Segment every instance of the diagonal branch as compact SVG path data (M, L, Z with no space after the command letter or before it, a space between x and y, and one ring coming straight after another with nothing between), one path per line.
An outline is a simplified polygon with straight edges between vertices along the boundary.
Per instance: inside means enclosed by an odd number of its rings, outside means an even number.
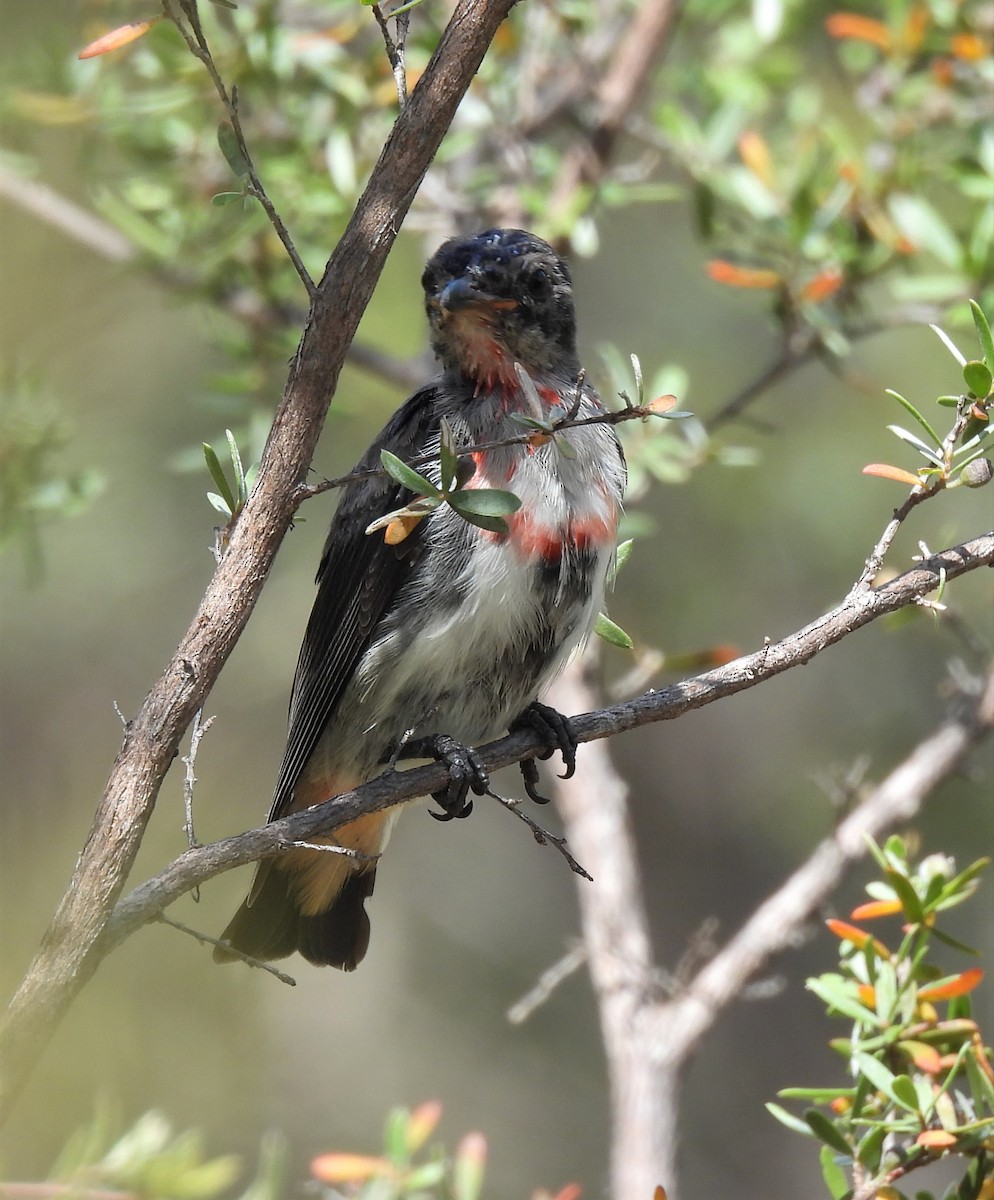
M293 514L295 489L305 477L346 352L407 210L470 82L513 0L459 0L432 58L391 133L358 206L315 291L304 330L268 440L254 491L232 530L228 548L177 651L129 725L71 881L39 951L0 1026L0 1121L9 1111L65 1010L96 968L103 954L101 933L132 866L163 779L177 751L183 732L211 689L248 620Z
M876 589L845 598L836 608L801 630L729 664L614 707L579 715L571 721L580 742L592 741L647 724L675 718L689 711L755 686L784 671L806 663L823 650L876 619L920 600L938 585L941 571L948 580L994 562L994 531L943 552ZM440 790L447 783L447 769L438 763L402 772L388 772L361 787L322 804L236 836L189 849L154 878L139 886L117 905L109 921L99 950L102 956L190 889L225 871L280 853L294 842L312 840L364 815ZM522 730L479 749L487 769L492 771L538 753L545 748L534 731Z

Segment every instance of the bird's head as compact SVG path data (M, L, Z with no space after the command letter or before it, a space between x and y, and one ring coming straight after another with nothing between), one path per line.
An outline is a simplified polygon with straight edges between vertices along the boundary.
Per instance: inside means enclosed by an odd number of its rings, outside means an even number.
M571 276L566 262L541 238L519 229L491 229L474 236L446 241L428 262L422 279L434 353L443 367L475 382L478 388L515 384L514 363L539 373L574 374L578 370L575 316Z

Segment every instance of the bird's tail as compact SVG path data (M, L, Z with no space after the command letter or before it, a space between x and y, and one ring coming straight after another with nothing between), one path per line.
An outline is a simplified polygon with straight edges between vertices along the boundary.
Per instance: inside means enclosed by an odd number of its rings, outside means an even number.
M328 846L327 850L296 847L260 865L249 895L221 936L236 950L264 962L285 957L297 951L316 965L331 965L350 972L363 959L369 942L370 927L363 903L373 890L377 858L385 846L397 810L368 814L338 829L333 835L315 837L314 843ZM214 952L215 961L228 962L238 957L221 945Z
M352 971L366 954L370 935L370 924L363 902L372 893L375 880L375 868L349 874L329 908L316 915L304 915L292 890L292 877L282 870L270 868L249 898L244 901L220 937L232 947L216 946L213 957L216 962L233 962L239 957L232 949L261 961L282 959L298 951L313 964L333 966L346 971Z

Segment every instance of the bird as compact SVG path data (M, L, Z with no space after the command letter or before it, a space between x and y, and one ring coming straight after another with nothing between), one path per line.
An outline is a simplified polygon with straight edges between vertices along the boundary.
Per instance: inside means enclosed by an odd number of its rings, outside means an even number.
M489 782L475 747L518 727L531 726L561 752L571 775L576 745L568 720L536 699L590 634L601 609L614 557L626 477L624 454L600 398L580 367L571 268L547 242L526 230L497 228L445 241L428 261L421 281L437 373L397 410L357 464L364 477L344 488L316 574L317 593L301 646L289 706L287 742L268 818L273 821L351 790L406 757L436 758L448 764L451 782L437 794L441 819L466 815ZM259 864L251 890L214 949L216 961L282 959L298 951L309 962L352 971L366 954L371 930L365 904L400 807L365 815L314 841L332 850L291 847ZM411 463L438 487L442 438L456 443L461 487L510 491L521 505L505 518L473 524L447 503L403 525L399 538L383 535L383 518L410 505L416 494L381 469L381 449ZM524 784L534 800L537 769L529 759Z

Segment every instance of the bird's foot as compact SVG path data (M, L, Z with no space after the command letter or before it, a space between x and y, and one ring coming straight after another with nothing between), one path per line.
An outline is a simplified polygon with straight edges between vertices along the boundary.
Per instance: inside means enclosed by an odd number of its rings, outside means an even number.
M571 720L556 709L534 700L508 726L511 732L523 729L530 729L546 742L549 748L536 755L541 759L548 759L557 750L561 753L566 770L560 778L567 779L572 777L575 772L575 759L578 742ZM519 764L525 789L529 797L537 803L544 804L549 802L549 798L542 796L536 789L540 778L535 759L523 759Z
M431 810L430 815L440 821L469 817L474 803L469 796L470 789L477 795L483 795L489 790L489 775L480 756L474 748L463 745L447 735L440 734L409 741L403 747L403 758L430 757L445 765L449 772L449 782L445 789L432 793L432 798L438 802L443 811L439 814Z

